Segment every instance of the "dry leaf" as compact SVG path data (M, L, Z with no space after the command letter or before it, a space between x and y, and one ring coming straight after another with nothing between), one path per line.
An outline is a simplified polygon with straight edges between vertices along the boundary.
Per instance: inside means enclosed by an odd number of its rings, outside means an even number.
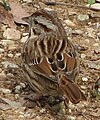
M0 3L0 25L2 23L6 24L10 27L12 28L16 28L16 26L13 19L12 15L7 11L6 11L2 5Z
M0 96L0 109L4 110L11 109L16 109L22 107L22 104L19 102L12 101L6 98L1 98Z
M10 0L9 0L10 8L11 6L11 11L9 11L13 14L14 20L16 23L24 24L28 24L26 22L21 19L24 17L29 16L29 14L26 9L23 8L22 5L14 1Z

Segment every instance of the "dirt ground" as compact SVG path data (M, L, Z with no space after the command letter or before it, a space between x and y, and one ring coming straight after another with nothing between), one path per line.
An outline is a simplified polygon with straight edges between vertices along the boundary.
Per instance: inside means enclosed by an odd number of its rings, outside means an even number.
M65 107L57 113L50 110L45 107L43 107L39 104L33 107L32 106L32 100L29 104L29 101L24 99L25 95L29 94L32 92L27 84L20 68L21 60L21 49L23 44L22 39L26 36L28 31L24 25L24 27L19 25L18 26L21 36L21 38L17 40L10 40L13 41L13 45L9 45L8 43L8 47L2 40L5 40L3 34L5 30L6 29L0 29L1 34L0 37L0 107L0 120L54 120L100 120L100 11L97 11L83 8L66 6L64 5L48 6L40 2L40 6L44 7L45 8L51 8L57 11L58 15L62 22L64 26L68 36L68 39L71 40L80 54L80 73L79 77L78 84L87 97L87 101L83 102L81 102L76 105L69 103L69 109L68 107L65 111ZM66 0L58 0L62 2L67 2L71 4L80 4L84 6L86 4L85 0L80 2L78 0L77 2L73 0L69 2ZM79 17L81 15L88 15L88 19L82 20L81 21ZM11 63L12 64L7 66L7 63L3 63L6 61ZM30 5L26 3L25 6L27 7ZM35 6L38 6L38 4L34 2ZM32 11L36 9L31 7ZM27 106L27 101L29 106L31 107ZM61 105L63 106L63 102ZM3 27L4 28L5 24Z

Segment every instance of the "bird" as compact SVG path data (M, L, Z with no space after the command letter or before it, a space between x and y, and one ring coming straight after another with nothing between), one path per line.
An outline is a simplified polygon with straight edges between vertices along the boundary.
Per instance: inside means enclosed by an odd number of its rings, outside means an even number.
M77 84L78 79L80 62L78 57L77 52L73 44L68 38L65 30L60 19L59 19L56 11L52 9L40 9L36 11L31 15L27 17L22 18L24 21L28 23L29 27L29 34L28 38L24 44L22 48L21 55L22 53L22 64L21 64L23 72L25 76L26 80L37 95L41 96L45 96L49 95L51 96L55 96L59 95L63 97L65 96L68 100L75 104L79 103L81 101L85 101L86 97Z

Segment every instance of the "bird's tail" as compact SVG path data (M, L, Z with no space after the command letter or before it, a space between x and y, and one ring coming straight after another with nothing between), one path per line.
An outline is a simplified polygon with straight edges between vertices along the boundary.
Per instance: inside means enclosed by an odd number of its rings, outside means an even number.
M72 103L76 104L81 101L85 101L86 99L85 95L83 93L76 84L68 80L67 80L66 76L63 76L60 81L59 84L60 87L62 91L63 91L65 95Z

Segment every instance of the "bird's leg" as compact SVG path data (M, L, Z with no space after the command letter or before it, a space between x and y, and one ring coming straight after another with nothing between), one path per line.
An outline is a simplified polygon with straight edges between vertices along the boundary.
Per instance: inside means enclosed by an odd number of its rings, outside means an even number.
M39 102L39 101L42 97L42 96L35 93L31 93L31 94L25 96L24 99L27 100L32 103L32 102L36 104L35 105L41 106ZM33 105L33 107L34 107L34 106Z

